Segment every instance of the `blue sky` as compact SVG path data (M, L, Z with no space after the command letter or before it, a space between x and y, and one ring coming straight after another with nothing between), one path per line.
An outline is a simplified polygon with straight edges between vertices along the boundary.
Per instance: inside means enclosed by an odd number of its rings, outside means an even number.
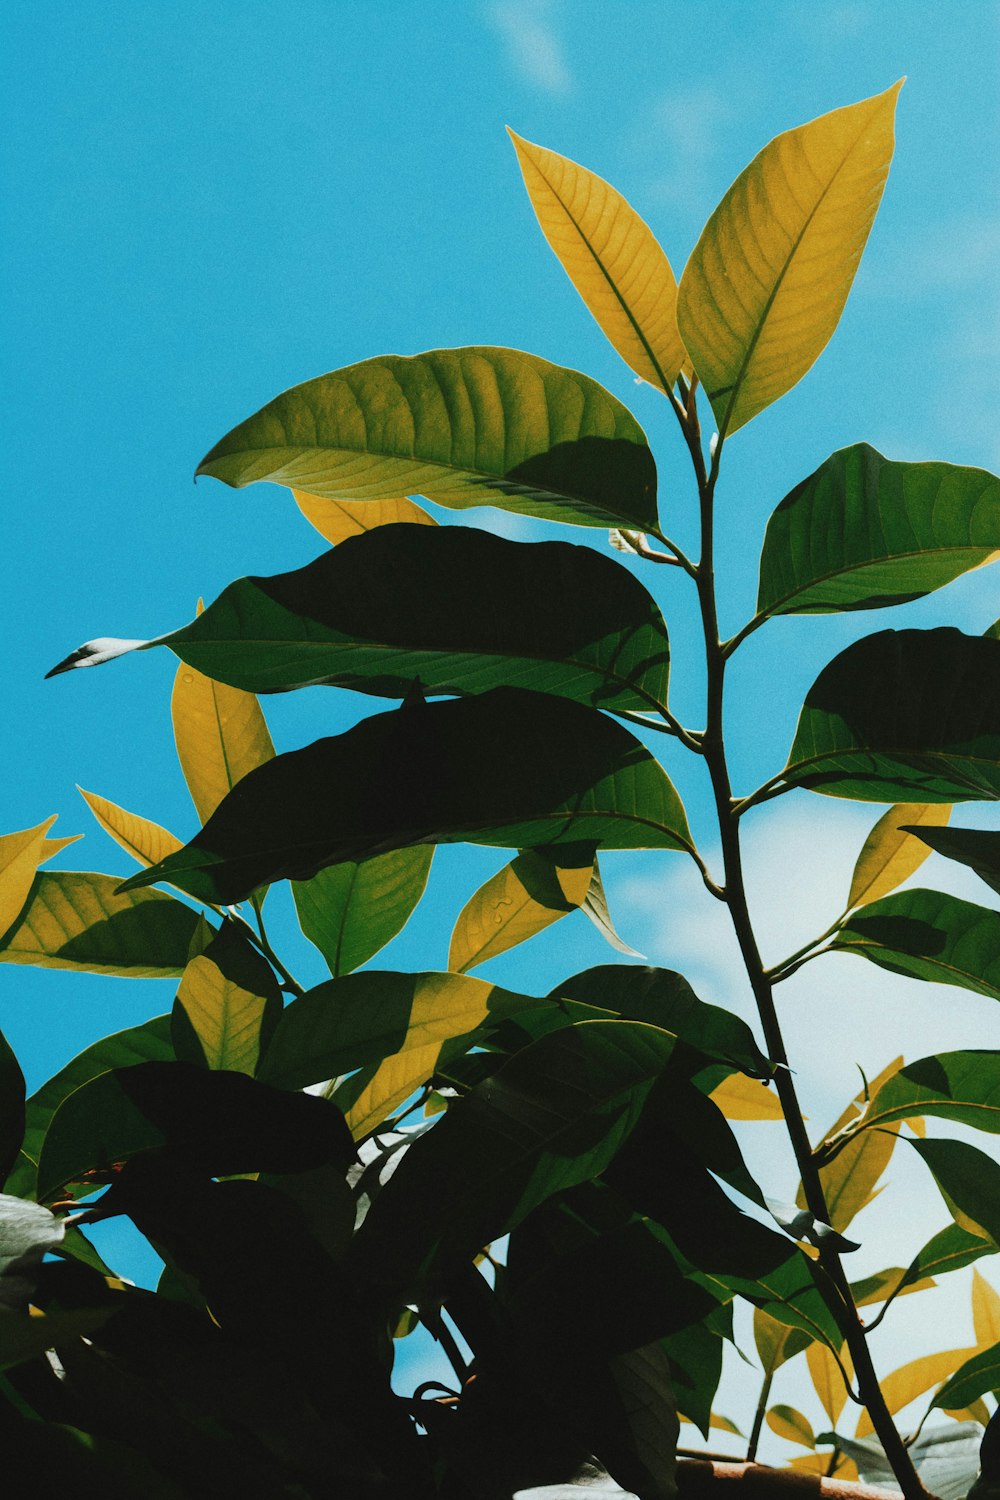
M189 835L196 823L170 744L170 658L155 652L45 684L42 673L83 638L156 635L182 622L235 576L298 567L322 547L284 491L190 482L197 459L229 428L288 385L370 355L470 343L511 344L592 374L634 409L657 451L665 526L681 541L693 534L690 480L666 404L635 382L586 313L535 226L504 124L605 174L649 220L679 274L704 220L735 175L773 134L906 76L890 183L843 322L819 364L790 395L731 441L719 493L725 629L750 613L761 529L780 497L838 446L865 438L890 456L1000 467L996 406L1000 345L998 167L1000 8L994 0L964 0L947 14L924 0L752 4L576 0L437 1L247 0L120 5L8 0L1 94L8 151L3 225L7 478L4 638L8 641L3 828L17 830L58 811L57 833L87 832L62 864L126 872L127 860L91 823L75 782ZM897 1052L997 1043L991 1002L883 978L847 957L811 967L788 990L788 1036L815 1123L823 1126L855 1086L854 1058L875 1069ZM750 830L756 911L775 957L830 920L874 811L801 796L759 813ZM887 618L858 614L777 622L751 639L740 662L731 722L736 783L748 791L782 764L802 696L825 659ZM684 969L708 999L745 1004L718 916L680 859L608 857L604 871L623 935L655 961ZM173 987L0 967L0 1018L34 1085L96 1036L169 1008ZM381 963L443 968L451 921L472 889L500 864L495 852L442 850L425 906ZM611 953L577 916L487 973L536 992ZM279 749L346 727L374 705L356 695L316 689L265 704ZM897 623L982 629L1000 614L1000 574L986 570L900 612ZM668 608L675 654L674 710L696 724L701 714L690 602L671 570L647 580ZM667 757L696 827L708 831L706 791L686 764ZM891 1247L899 1209L871 1228L871 1260L906 1259L921 1233ZM480 512L473 519L529 540L555 529ZM844 1055L815 1058L815 1036L837 1014ZM926 879L983 900L937 860ZM941 1347L967 1312L942 1299ZM785 1172L779 1147L753 1145L773 1178ZM319 980L322 966L302 956L304 978ZM945 1220L928 1198L928 1233ZM819 881L812 889L805 872L818 853Z

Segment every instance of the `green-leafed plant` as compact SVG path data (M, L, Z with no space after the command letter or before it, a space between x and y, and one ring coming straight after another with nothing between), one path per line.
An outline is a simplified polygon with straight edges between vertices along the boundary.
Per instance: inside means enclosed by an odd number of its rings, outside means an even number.
M0 840L0 961L180 981L172 1013L97 1041L27 1100L16 1058L0 1052L0 1345L5 1453L65 1458L112 1495L511 1497L518 1489L571 1479L593 1458L642 1500L673 1496L678 1418L739 1433L712 1405L736 1298L752 1303L762 1395L743 1423L753 1458L763 1422L804 1448L804 1471L893 1480L908 1497L965 1494L1000 1373L1000 1298L975 1276L975 1346L915 1358L879 1383L868 1337L901 1296L1000 1248L1000 1164L977 1146L923 1133L927 1116L1000 1133L1000 1051L957 1051L890 1065L816 1142L807 1135L775 1003L783 980L827 950L851 951L886 969L1000 998L1000 911L927 889L897 890L934 848L1000 889L1000 834L945 827L952 803L1000 799L1000 631L878 630L840 652L808 690L786 765L748 795L732 789L724 721L725 672L742 642L776 615L884 608L927 594L1000 551L1000 479L954 464L893 462L861 442L834 454L780 502L765 533L756 613L733 637L721 639L713 564L715 494L732 436L803 377L835 329L881 196L892 152L896 88L781 135L758 154L714 210L678 284L652 233L614 188L572 161L513 137L539 224L596 320L638 376L661 392L690 450L702 532L697 561L660 528L652 450L632 414L590 378L524 353L490 346L375 358L295 386L223 437L197 469L228 484L283 483L333 548L296 572L237 580L191 622L152 641L92 640L54 669L57 673L163 644L181 658L171 707L181 764L203 827L187 841L91 792L83 793L99 824L144 867L130 879L40 868L61 846L47 823ZM676 850L729 912L757 1004L760 1030L699 999L682 975L625 961L575 974L546 995L517 994L468 973L579 908L617 945L597 862L610 849ZM759 955L741 869L741 829L748 813L794 788L888 806L861 851L845 910L815 942L768 968ZM357 972L399 932L423 895L434 844L459 840L518 851L458 914L446 973ZM853 1217L871 1200L904 1128L948 1204L952 1221L920 1250L900 1222L899 1265L855 1282L844 1267ZM642 563L676 569L696 591L704 628L705 720L688 728L668 706L670 646L662 610L637 575ZM256 696L322 682L402 701L332 738L276 755ZM526 543L432 520L410 493L455 510L485 505L605 533L627 561L565 541ZM801 1181L768 1198L747 1169L728 1118L784 1119ZM155 1294L118 1280L86 1237L88 1224L128 1215L166 1263ZM269 885L289 879L301 927L332 976L305 989L269 941L262 913ZM703 764L717 812L722 864L708 868L671 779L645 741ZM420 1323L440 1342L455 1367L455 1387L392 1393L393 1343ZM831 1430L769 1397L775 1371L795 1357L812 1382ZM958 1421L907 1443L892 1416L922 1394ZM702 444L700 389L718 432Z

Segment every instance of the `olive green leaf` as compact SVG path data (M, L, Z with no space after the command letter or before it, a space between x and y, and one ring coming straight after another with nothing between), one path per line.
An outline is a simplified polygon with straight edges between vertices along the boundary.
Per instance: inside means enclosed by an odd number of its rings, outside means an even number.
M899 1288L900 1292L917 1290L926 1277L938 1275L961 1269L985 1255L997 1253L1000 1247L981 1234L976 1234L956 1223L952 1223L940 1231L923 1247L907 1269Z
M538 850L525 850L489 880L470 899L460 913L451 936L448 966L454 972L464 972L529 939L583 904L591 888L594 865L593 858L581 863L559 863Z
M803 1329L780 1321L762 1307L755 1307L753 1314L753 1330L756 1349L765 1375L770 1377L783 1364L810 1345L810 1334Z
M25 1121L25 1081L17 1059L5 1036L0 1031L0 1190L4 1186L18 1158L22 1145Z
M320 950L334 977L345 975L364 964L402 930L424 893L433 854L433 846L420 845L390 851L363 861L347 861L327 867L306 881L292 881L292 891L299 923L305 936Z
M643 431L623 405L590 378L520 351L489 346L430 351L410 357L383 355L319 377L284 392L220 440L195 471L236 487L267 479L329 499L380 500L418 493L442 505L460 509L490 504L509 511L577 525L656 527L656 470Z
M1000 1247L1000 1164L981 1150L964 1142L940 1139L912 1140L908 1142L918 1153L928 1167L957 1225L972 1235L990 1239L995 1247Z
M983 1050L949 1052L929 1056L904 1065L873 1087L870 1102L857 1124L860 1131L890 1129L893 1124L918 1116L930 1115L949 1119L994 1134L1000 1133L1000 1052Z
M812 1427L807 1418L795 1408L781 1403L767 1410L766 1417L767 1425L780 1437L811 1449L816 1447L816 1439Z
M992 889L1000 894L1000 833L977 829L928 829L915 827L907 830L936 852L973 870Z
M843 1231L854 1217L875 1198L880 1190L877 1185L891 1158L902 1120L882 1120L880 1130L854 1135L832 1159L820 1168L820 1178L828 1211L828 1221L835 1230ZM903 1057L897 1057L857 1096L826 1134L824 1140L835 1138L853 1122L859 1120L865 1112L869 1097L875 1098L896 1075L903 1064ZM795 1201L802 1208L806 1207L805 1192L801 1185Z
M967 1406L985 1393L996 1389L1000 1384L1000 1342L974 1355L964 1363L936 1393L932 1406L946 1410L960 1409Z
M952 811L949 804L927 804L905 803L890 808L875 824L860 853L853 874L847 904L848 910L870 903L892 892L915 872L928 856L921 846L921 835L915 831L920 824L946 824Z
M919 888L886 897L850 915L830 944L834 950L855 953L891 971L924 980L955 985L1000 1000L1000 914L942 892Z
M412 500L401 498L372 501L333 500L310 494L300 490L293 490L293 496L303 515L318 532L334 546L351 537L388 524L403 522L432 526L438 524L431 516Z
M182 976L175 1003L192 1028L208 1068L225 1069L252 1075L282 1010L282 995L273 971L263 957L245 939L234 922L226 921L202 951L189 960Z

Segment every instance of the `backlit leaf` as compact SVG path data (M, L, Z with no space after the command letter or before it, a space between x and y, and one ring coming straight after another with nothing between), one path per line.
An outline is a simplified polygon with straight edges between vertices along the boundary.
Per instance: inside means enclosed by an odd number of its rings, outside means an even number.
M769 1409L766 1414L767 1425L779 1436L789 1441L814 1449L816 1441L811 1424L801 1412L787 1405L779 1404Z
M414 501L404 498L395 498L373 501L334 500L310 494L300 490L293 490L294 499L305 517L316 530L334 547L351 536L361 534L380 526L402 522L432 526L438 523Z
M933 1287L937 1284L931 1277L921 1274L911 1281L909 1271L901 1267L890 1267L851 1283L852 1296L858 1307L886 1301L891 1296L904 1295Z
M491 347L435 350L411 357L382 356L324 375L288 390L226 435L202 461L197 471L236 487L267 479L329 499L378 500L419 493L440 504L458 509L486 505L568 524L652 528L656 522L656 469L642 430L622 404L590 378L520 351Z
M1000 1295L981 1274L978 1269L974 1269L972 1284L972 1306L974 1330L977 1343L980 1348L987 1347L1000 1342Z
M721 439L736 430L797 383L819 356L838 323L879 204L893 150L893 119L900 83L880 95L827 114L773 139L738 177L711 216L684 271L679 289L677 315L681 334L713 409Z
M195 1034L209 1069L225 1069L254 1075L262 1045L282 1012L282 997L275 975L265 959L243 938L234 923L226 921L202 952L187 962L174 1005L183 1011Z
M243 780L186 848L126 884L147 885L163 878L200 897L229 903L278 878L306 879L325 866L419 843L472 842L518 848L586 843L618 848L690 848L690 835L677 792L650 753L623 726L588 708L547 695L500 689L481 696L423 704L371 717L344 734L280 756Z
M828 1211L828 1222L839 1231L846 1229L853 1219L878 1194L877 1184L890 1160L901 1121L884 1122L878 1131L864 1132L848 1141L833 1159L820 1167L820 1178ZM894 1076L903 1064L903 1057L897 1057L871 1083L869 1089L862 1090L826 1134L824 1140L834 1138L852 1122L861 1118L869 1098L876 1096L885 1083ZM796 1201L803 1209L806 1205L804 1189L800 1186Z
M850 909L870 903L892 892L915 872L928 856L912 829L915 825L947 823L951 813L951 805L903 803L890 808L876 823L863 846L854 870L847 905Z
M77 787L99 824L118 844L143 865L147 866L155 863L182 847L182 841L158 824L132 813L101 797Z
M521 853L475 893L461 911L452 934L448 962L449 970L464 972L525 941L579 907L586 898L592 881L593 861L564 868L539 851L528 850Z
M677 284L669 261L647 225L615 189L595 173L554 152L528 142L509 130L530 198L543 233L588 308L616 350L643 380L668 391L687 359L676 319Z
M806 1351L806 1359L811 1379L821 1404L832 1425L835 1426L847 1400L847 1388L841 1368L833 1353L824 1343L812 1343ZM840 1359L850 1373L851 1367L850 1356L845 1345L840 1352Z
M918 1397L944 1381L958 1369L974 1351L967 1348L944 1351L924 1356L909 1362L888 1375L881 1378L879 1382L888 1410L893 1414L901 1410ZM855 1436L862 1439L875 1431L867 1409L861 1409Z
M974 829L929 829L919 828L915 836L936 852L973 870L994 891L1000 892L1000 834L988 830Z
M893 462L863 442L835 453L782 501L768 523L761 560L757 615L828 612L888 606L918 598L1000 555L1000 479L983 470L944 463Z
M891 971L934 982L954 985L1000 1000L1000 914L944 893L918 888L883 898L852 915L833 938L832 949L858 954Z
M884 631L858 641L842 652L822 671L807 694L783 777L784 787L803 786L824 794L866 801L942 803L1000 798L1000 641L946 629Z
M292 891L299 923L305 936L320 950L334 977L346 974L363 965L401 931L424 893L433 854L433 846L420 845L391 851L360 862L347 861L323 869L307 881L292 881Z
M1000 1247L980 1234L974 1234L953 1222L934 1236L921 1250L906 1271L902 1288L904 1292L918 1287L925 1277L960 1269L985 1255L996 1253Z
M985 1393L1000 1388L1000 1342L983 1351L975 1354L961 1366L937 1393L934 1400L934 1406L950 1410L964 1407Z
M0 962L140 977L168 977L182 973L200 920L195 910L161 892L142 890L120 893L118 877L73 871L37 874L22 915L2 940Z
M910 1141L931 1172L956 1223L971 1234L991 1239L1000 1248L1000 1164L979 1149L960 1141L936 1139Z
M927 1114L951 1119L989 1133L1000 1133L1000 1051L972 1050L937 1054L902 1066L877 1088L873 1087L871 1101L863 1115L862 1129L883 1129L896 1122Z
M732 1073L712 1089L710 1097L727 1118L735 1120L783 1120L783 1112L775 1090L765 1086L761 1080L748 1077L741 1073Z
M33 828L0 836L0 936L6 933L21 913L30 892L38 867L59 850L75 840L71 838L55 840L47 839L48 831L56 821L56 814Z
M607 942L618 951L629 957L644 959L644 955L628 945L619 935L612 920L604 887L598 860L595 856L591 883L581 908Z
M802 1329L793 1327L778 1320L761 1307L755 1307L753 1313L753 1329L756 1348L765 1375L771 1375L785 1362L811 1344L810 1335Z

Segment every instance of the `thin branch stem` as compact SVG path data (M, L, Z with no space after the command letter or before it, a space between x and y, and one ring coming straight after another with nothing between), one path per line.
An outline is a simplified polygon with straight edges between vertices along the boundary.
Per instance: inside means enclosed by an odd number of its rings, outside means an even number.
M642 713L618 709L608 709L614 716L648 729L677 738L689 749L696 753L701 754L700 737L697 732L687 730L667 709L660 709L657 716L647 716Z
M425 1308L421 1307L419 1311L420 1320L440 1345L454 1372L460 1388L465 1384L468 1368L451 1331L447 1326L440 1310L436 1308Z
M817 949L838 931L848 915L848 911L844 911L823 933L811 940L780 962L765 970L765 976L774 984L787 977L789 973L794 971L793 966L798 968L800 959L804 960L809 956L819 956L812 951Z
M782 772L772 777L747 797L733 800L732 809L734 816L738 818L743 816L751 807L759 805L793 789L790 785L780 784L784 773Z
M306 993L306 989L298 983L274 951L267 936L259 906L255 901L254 908L259 931L255 932L253 927L238 913L232 912L230 919L238 923L253 944L269 962L284 982L282 986L299 999Z
M768 1371L764 1377L760 1391L747 1447L746 1462L755 1462L773 1379L773 1371Z
M721 645L722 653L727 660L738 648L743 642L771 617L766 614L760 614L754 616L744 627Z

